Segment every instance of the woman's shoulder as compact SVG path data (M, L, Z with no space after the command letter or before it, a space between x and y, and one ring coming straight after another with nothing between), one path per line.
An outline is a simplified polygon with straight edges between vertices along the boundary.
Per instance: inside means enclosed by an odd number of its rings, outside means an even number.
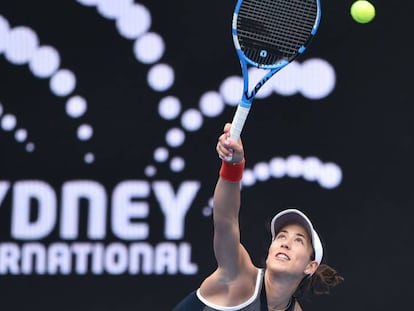
M247 301L256 296L263 278L264 269L256 268L253 270L246 271L230 281L227 280L227 278L220 275L220 269L217 270L203 281L198 291L199 298L205 298L203 300L215 303L220 305L224 303L227 305L237 305Z

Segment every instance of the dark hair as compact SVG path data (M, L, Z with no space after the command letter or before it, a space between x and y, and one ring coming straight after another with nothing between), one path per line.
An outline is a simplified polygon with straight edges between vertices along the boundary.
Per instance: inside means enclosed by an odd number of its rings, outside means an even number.
M328 294L330 293L330 289L342 283L344 279L336 270L329 266L325 264L320 264L317 269L311 277L306 276L302 281L298 287L294 295L295 298L303 298L308 296L312 294L317 295Z

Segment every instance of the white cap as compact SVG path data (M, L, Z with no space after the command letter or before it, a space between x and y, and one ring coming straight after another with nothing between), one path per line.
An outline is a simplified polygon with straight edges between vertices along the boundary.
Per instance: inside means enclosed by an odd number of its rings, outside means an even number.
M315 256L315 261L319 264L321 263L323 255L323 249L322 244L319 237L312 224L308 217L302 212L296 209L287 209L280 212L274 216L271 222L271 226L272 240L274 240L277 233L281 230L284 225L291 223L297 223L303 226L307 230L309 235L311 238Z

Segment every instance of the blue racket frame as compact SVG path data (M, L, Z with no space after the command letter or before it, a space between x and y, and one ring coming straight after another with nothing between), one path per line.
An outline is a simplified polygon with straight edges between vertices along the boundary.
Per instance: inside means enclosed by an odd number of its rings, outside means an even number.
M304 45L299 48L296 55L290 59L281 59L277 64L266 65L260 64L248 58L243 52L239 43L237 33L237 21L238 15L241 5L244 0L238 0L233 14L232 27L232 35L234 44L241 66L243 81L243 94L238 106L232 122L232 125L230 133L230 138L236 141L239 139L240 135L253 101L258 92L265 83L269 80L279 71L285 67L298 56L306 51L307 47ZM269 70L256 84L253 89L249 91L249 85L248 66L251 66L262 69ZM319 27L321 16L321 11L320 0L315 0L317 7L317 14L310 35L310 39L315 35ZM231 160L231 157L226 160Z

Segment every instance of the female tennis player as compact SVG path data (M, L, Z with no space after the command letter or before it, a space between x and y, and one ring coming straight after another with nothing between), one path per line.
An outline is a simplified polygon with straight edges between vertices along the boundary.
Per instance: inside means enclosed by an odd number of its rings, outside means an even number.
M216 149L221 159L231 159L231 163L223 160L214 194L213 203L214 238L213 240L215 257L217 262L217 269L202 282L201 286L182 300L172 311L248 310L253 311L259 310L280 311L284 310L295 311L302 310L299 303L301 298L309 293L318 294L328 294L331 288L341 283L344 279L333 268L321 263L323 255L323 249L320 239L309 218L300 211L295 209L284 210L275 215L271 223L272 242L269 248L265 268L260 268L255 266L244 246L240 242L239 219L239 211L241 199L240 190L240 182L242 178L245 163L243 143L240 139L236 142L230 139L230 130L231 124L225 124L224 133L219 137Z

